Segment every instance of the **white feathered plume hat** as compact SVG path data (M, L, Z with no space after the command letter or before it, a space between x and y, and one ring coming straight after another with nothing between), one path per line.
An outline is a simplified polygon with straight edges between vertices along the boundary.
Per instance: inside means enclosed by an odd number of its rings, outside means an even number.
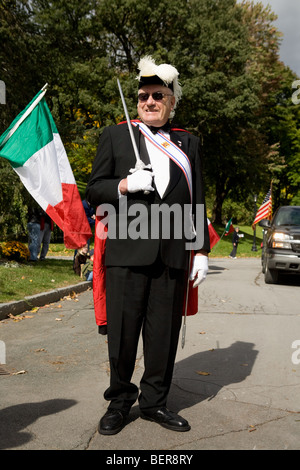
M179 74L176 68L169 64L164 64L156 65L155 60L150 56L145 56L140 60L138 64L138 68L140 72L137 78L139 81L139 89L145 85L155 84L159 84L165 86L169 88L173 91L175 98L175 103L174 110L181 97L182 93L181 87L178 81Z

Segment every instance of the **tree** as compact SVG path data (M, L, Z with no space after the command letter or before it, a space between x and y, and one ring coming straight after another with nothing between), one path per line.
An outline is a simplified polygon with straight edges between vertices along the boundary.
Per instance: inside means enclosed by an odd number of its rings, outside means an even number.
M6 105L0 105L0 134L2 134L16 116L28 103L41 87L40 83L39 50L39 43L35 26L31 21L31 13L26 0L2 0L0 7L0 79L4 81L6 86ZM22 237L26 233L27 213L27 205L30 200L30 196L9 164L6 160L0 159L1 184L0 191L0 238L5 239Z
M275 16L270 9L251 2L232 0L177 0L171 4L166 0L86 0L4 0L0 6L1 24L0 32L1 46L0 57L3 63L1 79L9 80L8 96L10 107L0 107L0 126L3 130L44 84L49 83L46 98L66 148L76 179L84 185L87 180L96 151L99 136L104 126L117 123L125 118L115 77L120 77L130 116L136 118L136 66L141 56L149 53L159 62L171 62L178 68L183 88L183 99L176 111L175 120L200 137L203 144L205 179L213 209L213 220L222 222L222 208L225 198L246 199L250 193L259 191L274 172L280 177L284 174L291 189L296 182L296 172L290 169L284 173L282 158L288 158L293 168L298 166L292 155L277 149L280 123L282 133L287 137L286 127L290 129L289 139L296 145L296 113L278 114L284 108L276 109L278 92L283 71L278 58L279 34L273 24ZM269 131L272 122L274 126L273 135Z
M188 68L189 101L187 109L193 112L194 129L202 136L207 178L209 186L214 189L215 199L212 218L218 223L222 223L222 206L226 197L246 198L250 191L256 193L267 172L266 162L271 152L266 137L262 131L266 113L268 93L275 90L279 82L275 80L276 74L278 39L276 30L269 24L273 17L268 10L258 9L246 2L241 5L233 1L201 2L198 15L193 15L193 28L199 32L197 42L199 58L194 57ZM186 114L185 121L189 118Z
M31 12L28 4L29 2L25 0L3 0L0 5L0 76L6 85L6 98L7 104L4 106L0 106L0 133L4 132L11 122L21 110L25 107L35 94L45 83L41 83L41 69L39 64L40 50L40 44L35 25L31 20Z
M275 208L282 204L294 204L299 205L300 201L300 119L300 109L299 104L293 103L292 98L293 91L292 86L297 77L289 68L282 65L281 74L280 73L281 82L279 91L276 96L276 100L270 111L269 142L278 142L279 152L280 156L285 159L285 167L273 179L275 183Z

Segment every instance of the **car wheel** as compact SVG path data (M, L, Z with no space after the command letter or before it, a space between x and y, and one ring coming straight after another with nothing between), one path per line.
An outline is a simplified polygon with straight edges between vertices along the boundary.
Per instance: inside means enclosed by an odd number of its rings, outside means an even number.
M269 269L268 264L269 263L266 263L265 268L265 275L264 280L265 278L265 283L270 284L276 284L278 281L278 271L274 269Z

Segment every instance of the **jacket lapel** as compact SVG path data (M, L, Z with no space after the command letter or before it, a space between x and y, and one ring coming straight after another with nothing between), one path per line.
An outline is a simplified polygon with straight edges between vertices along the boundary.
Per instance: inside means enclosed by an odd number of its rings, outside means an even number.
M143 138L142 134L139 130L139 126L132 126L134 136L141 160L147 165L150 163L150 159L147 151L145 143L145 139ZM128 131L129 133L129 128Z

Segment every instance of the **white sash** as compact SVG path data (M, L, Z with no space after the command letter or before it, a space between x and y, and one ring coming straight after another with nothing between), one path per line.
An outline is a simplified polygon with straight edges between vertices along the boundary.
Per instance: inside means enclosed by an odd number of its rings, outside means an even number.
M132 121L132 125L139 126L142 133L149 141L166 155L173 161L178 165L183 172L187 182L188 188L190 193L191 203L192 201L192 176L191 165L189 160L186 154L175 144L171 140L167 138L160 132L153 134L151 131L144 123L136 121Z

